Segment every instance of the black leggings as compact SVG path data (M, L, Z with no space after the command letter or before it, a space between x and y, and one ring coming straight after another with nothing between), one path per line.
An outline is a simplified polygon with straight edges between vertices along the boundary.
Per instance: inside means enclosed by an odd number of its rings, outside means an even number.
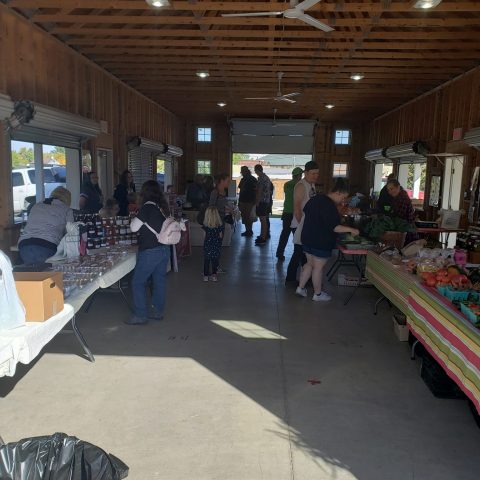
M204 257L204 276L215 275L217 274L217 271L219 263L219 257L211 258ZM211 274L210 271L210 263L211 265Z

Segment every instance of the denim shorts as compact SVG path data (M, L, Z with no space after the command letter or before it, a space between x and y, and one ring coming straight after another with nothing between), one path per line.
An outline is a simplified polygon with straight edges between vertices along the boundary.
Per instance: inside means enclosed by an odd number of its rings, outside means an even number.
M304 252L312 255L319 258L330 258L332 254L332 250L323 250L303 245L303 250Z

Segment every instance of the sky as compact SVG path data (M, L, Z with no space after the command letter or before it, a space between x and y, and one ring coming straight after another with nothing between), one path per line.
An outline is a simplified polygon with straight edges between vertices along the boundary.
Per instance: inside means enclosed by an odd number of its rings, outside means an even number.
M11 150L14 151L19 151L22 147L29 148L33 149L33 143L18 141L12 140L11 143ZM54 148L54 146L48 145L43 145L43 152L46 153L52 152Z

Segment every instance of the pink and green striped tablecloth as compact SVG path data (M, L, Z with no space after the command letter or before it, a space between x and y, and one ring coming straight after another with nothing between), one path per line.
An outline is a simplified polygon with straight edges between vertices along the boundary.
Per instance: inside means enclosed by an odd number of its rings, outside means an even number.
M459 310L448 300L438 294L436 290L422 285L415 276L407 273L387 260L370 251L367 257L367 277L379 291L407 316L407 324L412 333L434 357L446 372L457 384L472 401L480 414L480 330L471 324Z

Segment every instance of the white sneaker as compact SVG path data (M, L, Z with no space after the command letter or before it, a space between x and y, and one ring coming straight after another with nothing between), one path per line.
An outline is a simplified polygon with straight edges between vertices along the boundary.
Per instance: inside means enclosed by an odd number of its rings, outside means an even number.
M303 298L307 297L307 292L306 288L297 287L296 292L295 292L298 296L305 297Z
M324 301L329 301L331 300L331 296L327 293L322 291L320 294L314 294L312 298L313 301L321 302Z
M209 277L207 276L203 276L203 280L204 282L208 282L209 281Z

